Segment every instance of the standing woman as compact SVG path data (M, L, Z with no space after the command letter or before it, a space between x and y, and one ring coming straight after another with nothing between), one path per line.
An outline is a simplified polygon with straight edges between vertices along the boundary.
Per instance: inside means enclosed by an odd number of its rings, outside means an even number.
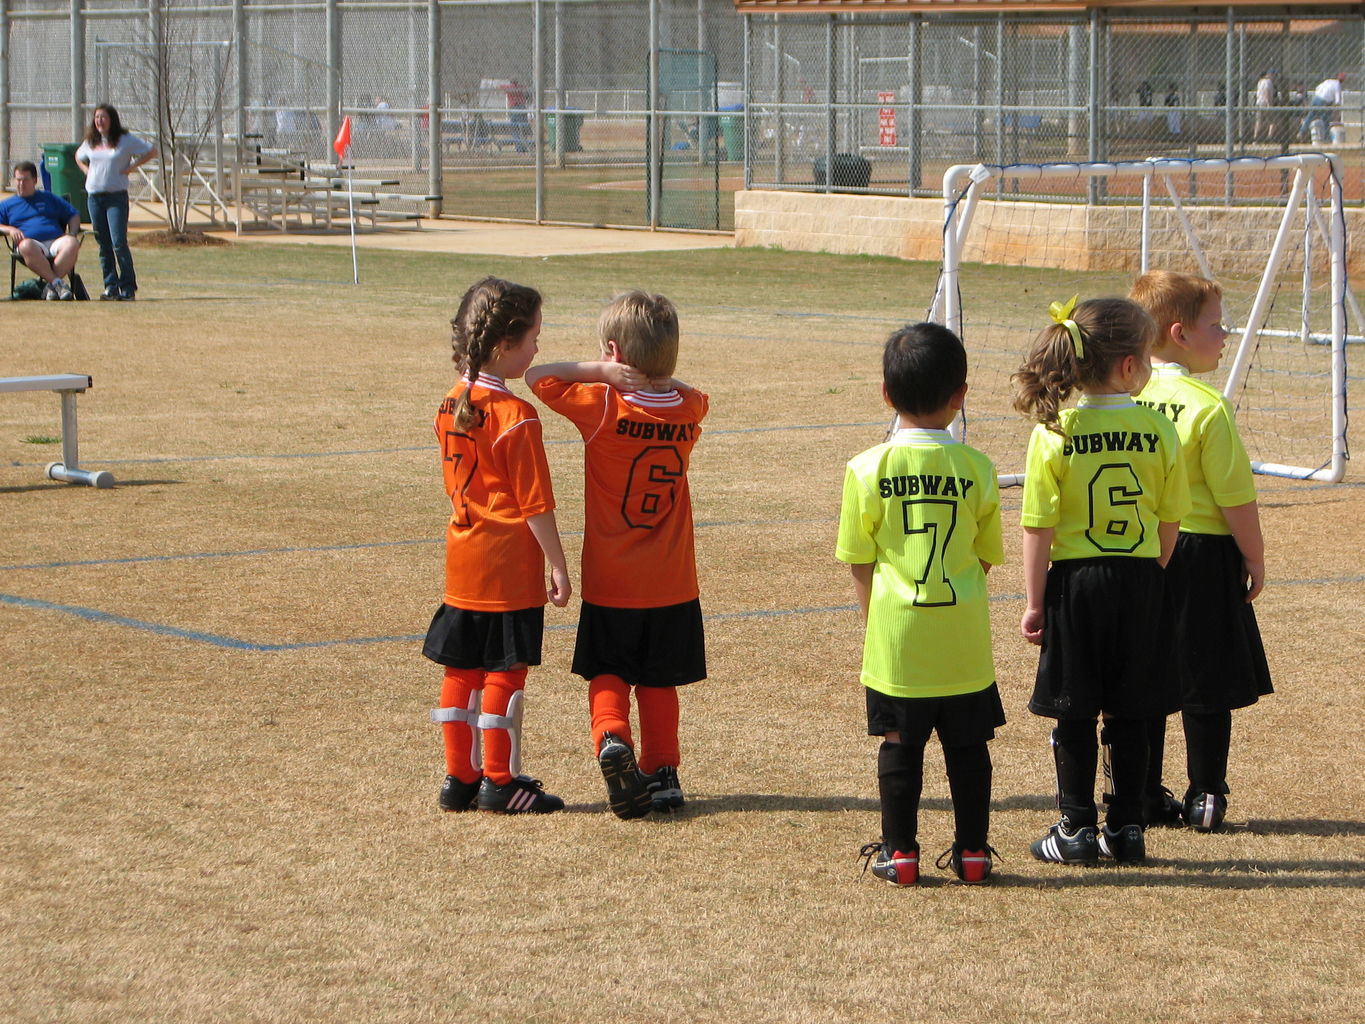
M132 171L158 156L156 146L127 132L122 126L116 109L106 103L95 108L90 126L76 154L76 161L86 175L86 188L92 224L99 246L99 257L104 286L100 299L132 301L136 296L137 284L127 237L129 207L128 178Z

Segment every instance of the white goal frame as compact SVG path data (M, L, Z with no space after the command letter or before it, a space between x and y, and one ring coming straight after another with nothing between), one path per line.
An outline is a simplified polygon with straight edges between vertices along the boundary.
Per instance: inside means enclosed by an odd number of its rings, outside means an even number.
M978 202L998 179L1028 181L1055 178L1095 177L1141 179L1140 273L1149 270L1150 214L1156 203L1154 187L1163 188L1203 275L1212 278L1207 258L1181 204L1173 178L1194 175L1227 176L1241 170L1294 172L1292 184L1283 204L1283 215L1245 323L1228 329L1241 335L1223 391L1231 399L1242 389L1261 335L1291 334L1306 343L1330 344L1331 404L1330 459L1317 467L1252 461L1256 473L1335 483L1343 478L1347 459L1346 320L1348 306L1358 325L1365 322L1347 283L1346 236L1340 162L1334 154L1306 153L1266 158L1208 159L1155 158L1139 161L1005 165L954 165L943 175L944 217L942 270L928 318L961 334L963 322L959 288L962 256ZM1272 331L1266 325L1275 294L1275 283L1287 253L1297 214L1307 245L1316 237L1326 248L1329 263L1330 331L1311 335L1306 323L1301 332ZM1315 192L1314 173L1330 168L1326 216ZM1022 484L1023 474L1001 474L1001 486ZM960 416L952 428L959 437L965 420Z

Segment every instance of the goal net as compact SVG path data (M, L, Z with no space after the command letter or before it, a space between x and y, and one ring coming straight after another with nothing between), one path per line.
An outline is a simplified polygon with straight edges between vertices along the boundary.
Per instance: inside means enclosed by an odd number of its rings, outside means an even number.
M1137 276L1148 270L1172 270L1212 278L1222 285L1225 324L1231 333L1221 367L1206 378L1223 390L1235 407L1243 439L1256 472L1334 482L1343 478L1346 459L1346 344L1363 340L1348 333L1348 320L1360 332L1360 313L1347 285L1345 226L1339 164L1331 154L1301 154L1282 157L951 167L944 176L945 214L942 269L929 317L956 330L967 345L970 366L967 408L955 428L965 440L994 458L1004 484L1018 484L1031 424L1012 409L1009 379L1047 319L1049 301L1126 294Z

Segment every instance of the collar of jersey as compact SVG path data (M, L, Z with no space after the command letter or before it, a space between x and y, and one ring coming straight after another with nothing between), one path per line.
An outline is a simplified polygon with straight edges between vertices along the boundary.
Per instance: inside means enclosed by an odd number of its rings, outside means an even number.
M1153 375L1166 377L1187 376L1189 373L1188 368L1181 364L1172 362L1152 363Z
M1128 394L1087 395L1082 395L1078 403L1078 408L1103 409L1113 409L1130 407L1136 404L1132 396Z
M676 406L682 404L682 397L676 389L661 393L645 392L623 392L622 396L626 402L642 407L662 408Z
M890 439L891 444L951 444L956 442L949 431L945 429L938 429L911 427L903 427L897 429Z
M478 379L475 383L479 386L487 389L501 391L507 393L511 393L507 387L504 379L488 373L480 372ZM469 383L469 378L466 373L464 380Z

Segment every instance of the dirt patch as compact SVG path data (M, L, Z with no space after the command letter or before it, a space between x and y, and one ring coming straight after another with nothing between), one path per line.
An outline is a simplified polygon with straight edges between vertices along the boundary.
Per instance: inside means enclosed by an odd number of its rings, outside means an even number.
M164 229L136 234L130 237L130 244L141 247L184 247L225 246L231 244L230 240L195 230L176 232Z

